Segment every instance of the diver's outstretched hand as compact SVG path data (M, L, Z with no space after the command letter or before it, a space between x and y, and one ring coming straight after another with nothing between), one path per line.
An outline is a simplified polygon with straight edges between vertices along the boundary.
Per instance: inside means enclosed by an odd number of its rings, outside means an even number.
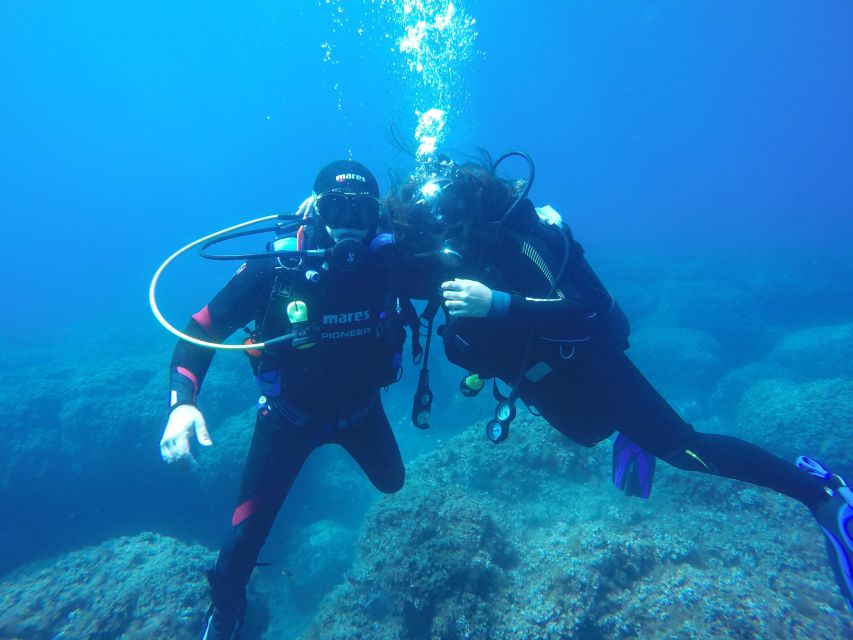
M477 281L461 279L450 280L441 284L442 293L448 313L452 316L463 317L486 317L490 310L492 299L492 289Z
M168 463L185 462L192 471L199 465L192 454L190 440L192 434L202 446L211 446L213 443L208 432L204 418L198 408L190 404L184 404L176 407L171 411L160 445L162 459Z

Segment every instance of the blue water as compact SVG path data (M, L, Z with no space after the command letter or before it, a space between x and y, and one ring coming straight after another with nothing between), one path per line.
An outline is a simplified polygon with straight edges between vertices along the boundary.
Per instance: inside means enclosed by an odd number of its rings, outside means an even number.
M431 95L405 67L394 45L401 25L387 13L394 3L348 2L33 2L6 0L0 4L0 194L4 348L0 368L22 398L30 387L60 403L78 392L26 377L85 360L94 377L102 364L141 350L130 335L150 340L151 367L166 368L173 341L156 327L147 307L147 287L154 270L171 251L203 234L255 216L296 209L320 167L334 158L353 157L373 168L385 193L393 171L410 171L412 162L388 141L392 124L413 140L415 110L430 106ZM531 154L538 168L531 198L561 210L599 269L621 273L634 254L670 263L677 269L695 256L724 256L727 271L737 271L739 257L809 265L820 278L847 277L853 220L853 6L845 0L724 2L460 1L456 5L476 19L473 58L448 69L460 78L443 149L454 154L521 149ZM158 426L133 441L151 446L147 482L126 476L112 489L95 487L99 508L75 493L76 508L65 509L66 493L49 489L69 477L59 459L32 461L32 496L25 481L14 498L21 522L0 563L3 569L119 533L153 528L216 545L231 494L211 497L209 487L182 486L156 464ZM187 261L176 267L162 289L163 308L178 325L213 294L234 266ZM825 298L775 298L775 326L791 329L853 320L853 300L834 297L837 289L827 285ZM327 516L305 482L281 519ZM120 399L134 379L101 380L102 396ZM39 426L40 413L26 409L33 422L6 422L6 441L22 440L15 430ZM404 454L412 457L425 447L412 433L404 437ZM392 417L407 422L408 398L401 392ZM28 464L21 449L10 446L6 466ZM125 441L117 437L104 456L122 458ZM195 522L182 519L183 499L194 504ZM507 163L507 172L523 175L524 166ZM59 519L64 536L46 533ZM426 435L430 448L441 437Z
M3 235L5 327L54 327L57 317L45 308L45 291L65 321L107 316L119 308L135 318L144 315L144 286L157 261L179 242L253 214L293 208L325 161L351 153L380 173L401 160L384 140L392 119L411 134L413 114L403 79L388 73L392 47L377 34L372 39L335 26L327 3L258 2L242 8L226 3L33 3L11 0L0 7L0 146L0 203L7 230ZM455 123L454 148L525 149L536 159L539 172L533 196L569 212L577 233L588 242L619 246L806 246L841 252L851 236L853 149L851 68L853 8L845 1L808 3L767 1L742 4L707 2L539 2L526 9L517 4L476 2L465 5L477 21L479 56L465 73L471 100ZM334 41L337 64L325 63L322 42ZM56 287L58 268L67 286Z

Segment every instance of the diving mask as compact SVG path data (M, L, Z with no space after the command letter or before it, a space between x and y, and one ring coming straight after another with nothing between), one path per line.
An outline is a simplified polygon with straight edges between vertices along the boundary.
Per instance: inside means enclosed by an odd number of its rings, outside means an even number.
M316 195L314 203L319 219L330 228L368 229L376 225L378 221L380 208L380 199L369 194L357 193L346 193L331 191Z

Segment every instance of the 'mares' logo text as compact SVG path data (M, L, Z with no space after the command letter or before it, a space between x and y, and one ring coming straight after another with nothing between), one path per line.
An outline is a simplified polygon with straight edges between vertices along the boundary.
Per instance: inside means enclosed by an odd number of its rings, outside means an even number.
M370 319L369 309L361 311L337 314L328 314L324 315L322 321L323 325L347 324L348 323L365 321Z
M335 176L336 182L352 181L353 180L367 183L367 179L363 176L353 173L347 173L341 174Z
M326 327L333 325L342 325L366 321L370 319L370 310L360 311L336 314L325 314L322 319L322 324ZM371 334L371 326L357 328L338 330L325 329L321 333L321 339L328 340L336 340L352 338Z

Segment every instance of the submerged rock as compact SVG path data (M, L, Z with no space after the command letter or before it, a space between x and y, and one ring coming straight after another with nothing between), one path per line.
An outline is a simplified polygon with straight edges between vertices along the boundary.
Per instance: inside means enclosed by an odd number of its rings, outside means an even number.
M837 472L853 473L853 451L850 446L853 421L853 378L834 378L801 382L774 378L755 382L744 394L738 407L735 423L737 430L735 434L749 439L792 461L799 455L805 454L822 461Z
M794 369L780 365L762 361L750 363L742 367L729 371L717 384L709 399L709 408L716 416L728 419L733 418L737 411L740 401L744 394L757 380L784 379L794 381L802 380L803 375Z
M774 347L768 359L772 362L800 371L805 375L812 378L826 378L840 376L853 378L853 323L844 325L813 327L796 331L786 336Z
M609 482L609 446L583 450L558 435L539 419L519 418L508 441L496 447L485 440L480 424L410 465L405 489L380 501L369 513L359 539L357 560L347 577L325 600L304 639L527 639L672 637L695 638L787 637L809 639L851 637L853 630L826 561L822 536L805 508L781 496L742 483L674 470L661 463L651 501L623 497Z
M213 555L206 548L151 533L116 539L53 559L24 567L4 577L0 583L0 637L33 640L53 640L59 638L98 640L140 640L152 638L196 639L208 604L207 584L201 568L212 563Z
M101 535L102 530L138 530L141 512L155 513L157 520L170 514L183 516L188 508L199 525L193 533L201 537L209 527L204 517L221 505L228 509L233 499L222 487L236 487L254 422L232 416L256 403L244 359L220 358L206 381L201 405L216 445L198 453L202 473L190 478L161 462L158 444L166 422L169 354L174 343L171 338L140 331L128 337L112 331L82 335L78 331L67 340L34 347L19 362L0 371L0 435L4 443L4 456L0 471L0 504L17 515L0 528L0 547L10 551L0 555L0 573L45 554L63 552ZM57 537L45 529L45 520L63 528L68 535ZM207 486L216 486L218 493L201 494ZM172 499L177 488L187 501ZM212 503L212 507L201 508L202 500Z

